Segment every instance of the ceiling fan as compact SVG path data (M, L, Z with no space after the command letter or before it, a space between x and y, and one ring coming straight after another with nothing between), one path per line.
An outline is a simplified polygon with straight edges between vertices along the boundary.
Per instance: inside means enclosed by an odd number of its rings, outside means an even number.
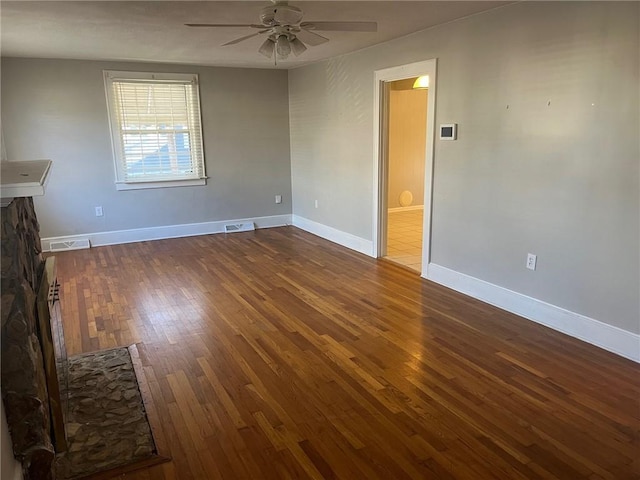
M266 34L267 38L257 51L263 55L269 58L281 59L285 59L292 53L297 56L304 52L308 46L316 46L328 42L329 39L315 32L318 31L377 32L377 22L353 21L308 21L302 22L303 12L300 8L288 4L288 1L272 0L272 4L262 9L260 15L260 24L213 24L189 23L184 25L191 27L247 27L256 29L260 31L239 38L223 44L223 46L233 45L257 36Z

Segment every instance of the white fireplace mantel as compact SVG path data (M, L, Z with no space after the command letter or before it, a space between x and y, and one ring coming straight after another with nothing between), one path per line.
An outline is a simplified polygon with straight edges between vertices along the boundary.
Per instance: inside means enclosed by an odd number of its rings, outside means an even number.
M52 162L51 160L32 160L30 161L4 161L0 162L0 186L1 206L6 207L15 197L27 197L40 196L44 195L45 187Z

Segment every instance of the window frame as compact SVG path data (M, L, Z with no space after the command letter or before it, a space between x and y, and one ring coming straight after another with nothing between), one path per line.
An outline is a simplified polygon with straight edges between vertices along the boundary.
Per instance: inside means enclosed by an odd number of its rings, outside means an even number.
M116 190L129 190L206 185L206 166L202 130L202 121L198 74L192 73L169 73L104 70L103 72L112 149L115 177ZM170 178L127 179L127 175L123 168L125 161L122 137L125 132L121 127L117 112L113 87L113 82L139 81L143 83L191 84L193 87L191 103L195 110L193 115L197 120L198 124L188 130L197 134L197 150L201 153L191 162L199 162L198 169L201 173L190 178ZM190 142L195 141L190 136ZM193 154L190 148L190 154Z

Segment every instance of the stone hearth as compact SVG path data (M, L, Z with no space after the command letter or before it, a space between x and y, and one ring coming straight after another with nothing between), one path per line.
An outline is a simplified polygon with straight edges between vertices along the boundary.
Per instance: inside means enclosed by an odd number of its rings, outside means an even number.
M156 453L152 435L147 419L131 358L127 347L73 356L68 358L68 399L69 409L66 416L68 451L60 455L57 461L57 479L71 479L118 467L144 459Z

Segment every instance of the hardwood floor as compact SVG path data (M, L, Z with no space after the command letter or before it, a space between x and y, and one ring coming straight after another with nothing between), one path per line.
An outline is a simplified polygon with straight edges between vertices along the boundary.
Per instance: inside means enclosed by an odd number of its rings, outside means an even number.
M254 232L156 241L61 253L57 255L66 341L70 354L136 343L161 425L157 425L174 461L121 477L134 480L334 478L347 479L640 479L640 365L424 280L401 267L351 252L291 226Z

